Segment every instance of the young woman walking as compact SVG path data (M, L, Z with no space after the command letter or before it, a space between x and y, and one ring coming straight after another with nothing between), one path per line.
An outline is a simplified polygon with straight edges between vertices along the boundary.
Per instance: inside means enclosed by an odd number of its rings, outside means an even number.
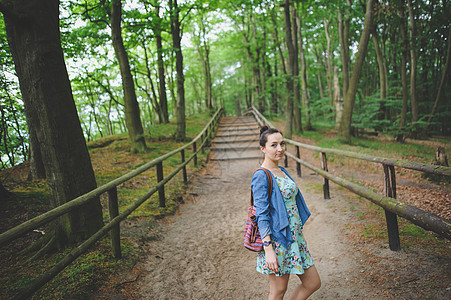
M320 278L306 244L303 233L303 226L309 217L310 213L300 192L294 181L284 168L279 166L279 162L284 157L285 145L281 131L265 126L260 129L260 147L265 156L262 167L270 171L273 181L273 192L268 203L268 179L266 174L263 170L259 170L254 173L251 184L259 231L264 244L263 251L259 252L257 258L257 271L264 274L268 274L270 286L269 300L282 299L286 292L290 274L296 274L301 281L289 299L306 299L313 293L320 288L321 284Z

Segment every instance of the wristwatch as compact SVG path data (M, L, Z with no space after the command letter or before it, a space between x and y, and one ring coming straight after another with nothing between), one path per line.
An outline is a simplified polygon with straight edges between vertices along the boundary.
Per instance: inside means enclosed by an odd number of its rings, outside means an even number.
M263 241L263 247L267 247L271 244L273 243L270 241Z

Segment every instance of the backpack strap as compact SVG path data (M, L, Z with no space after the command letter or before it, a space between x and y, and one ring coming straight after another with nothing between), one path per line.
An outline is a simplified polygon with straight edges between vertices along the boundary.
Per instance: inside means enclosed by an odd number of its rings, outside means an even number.
M259 170L263 170L266 173L268 181L268 203L271 199L271 198L273 187L273 182L272 177L270 173L267 169L263 168L258 168L254 173ZM252 187L251 189L251 198L250 202L251 206L254 206L254 200L252 191Z

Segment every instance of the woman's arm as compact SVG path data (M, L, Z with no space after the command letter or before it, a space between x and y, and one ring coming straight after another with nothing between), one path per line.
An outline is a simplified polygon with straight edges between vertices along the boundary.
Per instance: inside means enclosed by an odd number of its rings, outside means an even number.
M278 260L271 239L271 230L269 224L270 218L270 214L268 196L268 179L266 173L263 170L255 172L251 184L254 200L254 205L256 208L256 216L259 230L263 243L267 242L269 244L263 247L265 252L265 258L267 267L274 272L277 273L279 272L278 267Z
M266 173L262 169L254 173L251 184L252 192L254 200L254 205L256 209L256 213L255 214L260 234L262 239L271 234L270 223L269 225L270 217L270 212L268 198L268 181Z

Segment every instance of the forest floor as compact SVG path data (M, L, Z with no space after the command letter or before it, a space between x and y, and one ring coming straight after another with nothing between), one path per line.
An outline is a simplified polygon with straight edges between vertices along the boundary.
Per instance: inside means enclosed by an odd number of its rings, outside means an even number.
M189 189L183 196L184 203L175 216L159 221L157 226L135 225L148 234L148 240L141 245L144 251L138 262L132 269L115 274L111 279L116 287L114 297L111 289L102 291L94 297L134 299L266 299L269 288L267 277L255 272L256 254L245 249L242 244L243 229L247 214L250 178L262 161L251 160L245 161L209 162L202 171L191 178ZM451 299L451 242L440 238L413 225L407 221L399 218L401 251L391 251L388 247L383 210L368 201L332 184L330 200L324 200L322 193L323 178L304 168L301 179L294 177L303 194L312 215L305 226L305 235L309 248L322 280L322 287L310 299ZM450 207L450 192L447 186L430 184L420 177L412 176L410 172L400 174L398 183L402 198L418 201L424 196L423 202L436 202L435 212L449 219ZM343 175L349 175L363 185L371 186L379 192L383 181L382 176L376 170L349 162L331 164L328 169ZM289 284L288 296L299 281L292 277ZM294 161L289 161L289 174L296 174ZM314 159L313 155L306 154L302 157L307 160Z

